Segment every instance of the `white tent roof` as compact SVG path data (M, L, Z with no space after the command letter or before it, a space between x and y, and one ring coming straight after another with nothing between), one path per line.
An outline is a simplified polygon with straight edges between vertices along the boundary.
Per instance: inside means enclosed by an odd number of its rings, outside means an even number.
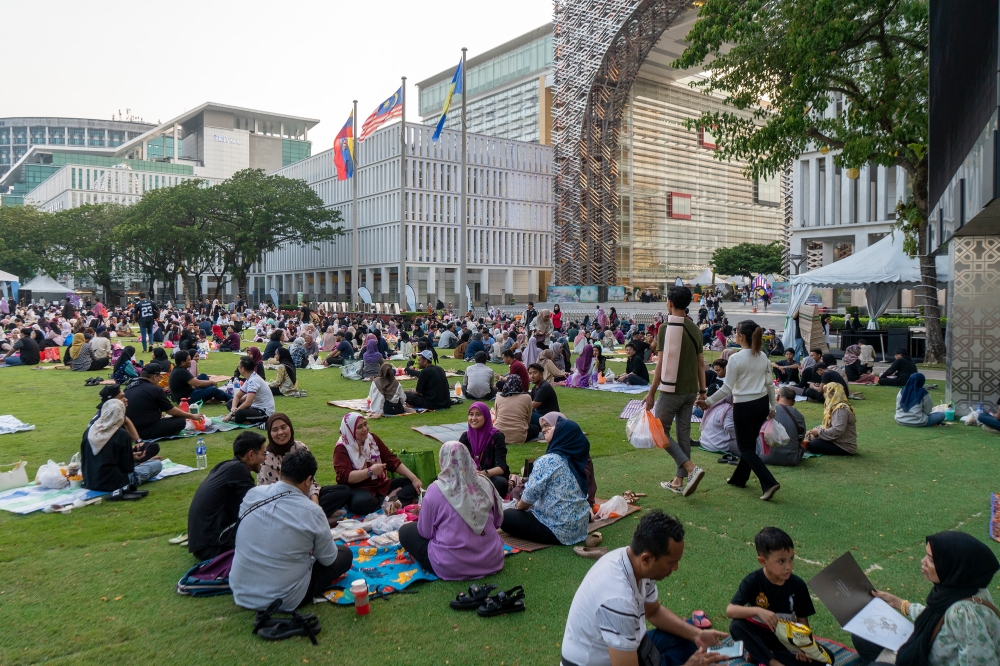
M714 284L712 269L710 267L705 269L694 278L691 283L695 285L702 285L702 286Z
M12 274L0 270L0 281L5 281L20 282L19 278Z
M791 285L807 285L818 288L861 289L873 284L895 284L902 289L912 288L920 283L920 271L918 259L907 256L903 250L903 237L901 233L892 233L867 248L821 268L791 277ZM938 282L948 282L948 257L939 256L936 261Z
M73 291L50 277L45 275L38 275L27 283L21 286L20 289L42 293L65 293Z

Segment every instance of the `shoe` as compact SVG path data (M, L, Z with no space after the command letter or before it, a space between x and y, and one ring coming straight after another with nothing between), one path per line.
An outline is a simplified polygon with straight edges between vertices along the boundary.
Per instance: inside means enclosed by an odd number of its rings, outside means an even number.
M746 487L746 483L738 484L733 482L732 477L731 477L726 480L727 484L731 485L738 488L745 489Z
M668 490L677 494L683 494L683 486L674 486L670 481L665 481L660 483L661 488Z
M780 488L780 484L777 483L771 487L764 492L760 499L763 501L768 501L772 499L774 495Z
M698 485L705 475L705 471L696 465L694 469L690 474L687 482L682 492L682 496L687 497L694 493Z
M691 441L691 447L694 448L696 447L699 448L701 447L701 443L700 440L694 439L692 440Z
M170 544L179 545L179 544L187 542L188 538L187 532L186 532L176 537L172 538L168 540Z
M584 545L588 548L595 548L601 545L603 541L603 535L599 532L594 532L587 535Z
M580 547L578 546L573 549L575 554L586 559L598 560L609 552L607 547Z

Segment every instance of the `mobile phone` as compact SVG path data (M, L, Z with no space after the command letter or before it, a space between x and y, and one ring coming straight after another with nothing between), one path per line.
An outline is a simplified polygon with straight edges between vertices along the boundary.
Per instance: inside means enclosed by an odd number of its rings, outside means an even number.
M721 655L730 658L742 657L744 653L743 645L743 641L735 641L731 646L724 646L720 645L707 648L707 652Z

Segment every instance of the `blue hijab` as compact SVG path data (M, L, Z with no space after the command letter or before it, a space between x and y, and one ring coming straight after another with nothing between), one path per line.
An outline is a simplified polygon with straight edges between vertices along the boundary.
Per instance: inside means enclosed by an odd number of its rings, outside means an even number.
M557 420L552 438L547 447L546 454L557 454L563 458L576 479L584 496L588 496L588 485L585 472L585 467L589 458L590 444L588 440L577 423L566 418L562 417Z
M908 411L921 402L928 393L923 387L925 383L925 376L920 372L910 375L904 387L901 392L900 405L904 411Z

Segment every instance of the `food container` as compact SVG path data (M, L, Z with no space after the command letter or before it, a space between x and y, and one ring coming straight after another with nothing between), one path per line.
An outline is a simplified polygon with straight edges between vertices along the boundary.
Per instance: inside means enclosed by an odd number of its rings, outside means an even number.
M78 474L79 475L71 476L69 477L70 487L72 489L78 489L82 487L83 476Z
M356 613L359 615L367 615L370 611L370 605L367 582L362 579L354 581L351 585L350 591L354 598Z

